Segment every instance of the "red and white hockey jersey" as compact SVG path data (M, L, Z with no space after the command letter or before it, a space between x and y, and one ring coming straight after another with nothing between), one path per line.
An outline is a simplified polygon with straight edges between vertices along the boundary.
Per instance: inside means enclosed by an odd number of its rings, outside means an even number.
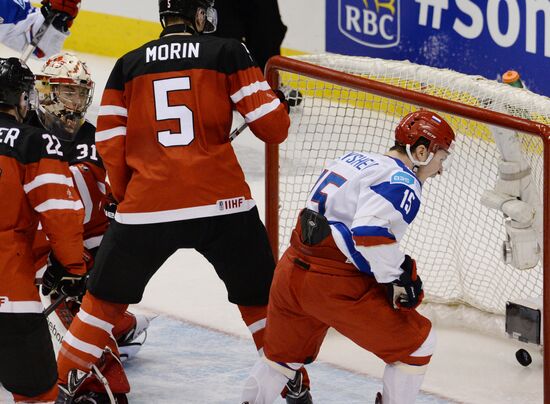
M35 283L34 259L32 245L39 221L50 241L51 247L56 257L63 266L73 272L82 274L86 271L83 259L82 232L83 208L73 184L68 165L64 162L59 140L55 137L36 128L18 122L10 115L0 113L0 196L0 277L0 313L39 313L43 310Z
M266 143L281 143L288 134L289 118L285 108L273 92L243 45L239 41L211 36L182 35L176 26L165 29L160 39L150 42L127 54L117 61L106 86L99 113L96 143L105 165L113 193L119 204L115 218L119 223L136 224L166 222L234 213L250 210L255 204L228 137L231 129L233 106L242 114L254 134Z
M330 223L332 236L338 248L360 271L374 275L378 283L387 283L399 278L402 272L400 266L404 259L404 254L399 248L399 242L403 237L408 226L413 220L419 210L422 186L416 175L399 160L388 156L370 153L351 152L328 164L313 188L308 198L307 208L317 211L324 215Z
M101 159L96 151L95 140L95 127L90 123L86 121L79 130L72 142L62 141L63 147L64 159L69 162L73 181L79 197L84 208L83 229L83 239L84 247L90 250L98 247L108 226L109 221L102 209L110 189L106 181L106 173ZM37 277L41 277L47 263L47 258L50 252L50 247L45 233L39 229L37 233L33 247L36 261ZM36 117L30 122L35 126L39 127L40 123Z

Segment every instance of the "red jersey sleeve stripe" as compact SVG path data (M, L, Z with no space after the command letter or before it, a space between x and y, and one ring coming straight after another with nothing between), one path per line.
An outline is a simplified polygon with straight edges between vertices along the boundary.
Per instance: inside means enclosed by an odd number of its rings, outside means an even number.
M252 111L246 114L244 118L246 123L250 123L255 121L259 119L273 111L277 109L277 107L281 104L279 98L272 101L264 104Z
M71 210L75 210L75 211L83 209L82 202L79 200L75 201L63 199L48 199L35 207L36 212L43 212L53 210L61 210L66 209Z
M108 140L118 136L125 136L126 134L126 126L119 126L114 128L98 131L96 133L95 138L96 142L100 142Z
M242 87L236 92L230 96L231 100L236 104L237 103L244 98L259 91L263 91L271 89L269 85L266 81L257 81L253 83Z
M120 106L114 105L102 105L99 109L98 116L108 116L112 115L126 117L128 116L128 112L126 108Z
M59 174L44 174L36 176L32 181L30 181L23 186L24 190L27 194L32 190L43 185L52 184L60 184L69 186L73 186L72 178Z

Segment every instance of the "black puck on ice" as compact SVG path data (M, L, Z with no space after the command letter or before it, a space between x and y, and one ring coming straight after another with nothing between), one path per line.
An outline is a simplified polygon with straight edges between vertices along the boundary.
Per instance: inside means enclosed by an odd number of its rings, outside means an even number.
M530 365L532 362L532 358L528 351L524 349L519 349L516 353L515 355L517 360L521 365L526 367Z

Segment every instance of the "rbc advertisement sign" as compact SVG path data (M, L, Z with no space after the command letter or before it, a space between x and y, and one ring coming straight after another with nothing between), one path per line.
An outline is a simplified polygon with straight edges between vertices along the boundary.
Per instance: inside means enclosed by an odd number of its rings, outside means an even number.
M326 51L350 55L367 56L398 60L409 60L416 63L442 68L448 68L462 73L480 75L490 79L496 79L509 69L518 70L528 89L550 97L550 0L326 0Z

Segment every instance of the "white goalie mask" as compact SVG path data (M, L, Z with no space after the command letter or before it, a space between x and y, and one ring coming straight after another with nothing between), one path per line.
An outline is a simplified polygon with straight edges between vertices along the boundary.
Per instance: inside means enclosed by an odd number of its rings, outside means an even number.
M83 124L85 114L92 101L94 89L94 84L86 64L73 54L67 53L62 53L50 57L41 69L41 73L36 75L36 86L38 93L38 117L47 130L56 136L71 140Z

